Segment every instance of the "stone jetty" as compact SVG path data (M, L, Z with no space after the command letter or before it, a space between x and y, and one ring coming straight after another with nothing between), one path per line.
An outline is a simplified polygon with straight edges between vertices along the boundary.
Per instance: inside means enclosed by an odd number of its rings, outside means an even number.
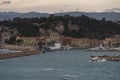
M28 56L33 55L39 54L40 52L36 50L32 51L29 51L17 52L12 53L0 54L0 60L5 59L18 57Z
M105 59L109 61L120 61L120 55L118 56L112 55L114 56L106 56Z
M5 48L3 49L6 49L18 51L19 52L14 52L10 53L0 54L0 60L5 59L19 57L28 56L32 55L41 54L39 53L43 52L35 47L31 46L26 46L12 45L5 45Z

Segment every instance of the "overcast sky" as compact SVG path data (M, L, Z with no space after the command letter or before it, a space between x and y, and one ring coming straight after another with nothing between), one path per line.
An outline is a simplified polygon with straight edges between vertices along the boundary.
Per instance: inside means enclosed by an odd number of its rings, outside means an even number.
M114 9L112 10L116 9L120 10L120 0L0 0L0 12L6 11L5 12L11 11L18 12L32 12L30 11L43 12L51 13L58 12L63 12L74 11L89 12L101 12L106 10L110 11L108 10Z

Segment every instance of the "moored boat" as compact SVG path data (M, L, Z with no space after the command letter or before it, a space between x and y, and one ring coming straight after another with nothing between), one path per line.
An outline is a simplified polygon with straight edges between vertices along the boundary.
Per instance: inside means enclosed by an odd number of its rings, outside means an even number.
M52 50L60 50L61 48L61 43L57 42L58 43L54 43L54 46L53 46L48 47Z
M103 62L107 60L103 57L101 56L100 56L91 56L91 62Z

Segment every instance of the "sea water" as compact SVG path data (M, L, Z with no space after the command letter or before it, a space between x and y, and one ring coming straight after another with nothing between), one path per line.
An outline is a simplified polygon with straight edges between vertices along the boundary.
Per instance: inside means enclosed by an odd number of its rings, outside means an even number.
M31 56L27 56L23 57L8 59L4 60L0 60L0 80L120 80L120 62L112 62L108 61L102 62L96 63L98 62L90 62L90 56L95 55L101 55L108 54L108 52L92 52L84 50L68 50L66 51L62 51L48 52L44 54L35 55ZM116 53L114 54L118 54L120 53ZM113 54L115 53L110 53Z

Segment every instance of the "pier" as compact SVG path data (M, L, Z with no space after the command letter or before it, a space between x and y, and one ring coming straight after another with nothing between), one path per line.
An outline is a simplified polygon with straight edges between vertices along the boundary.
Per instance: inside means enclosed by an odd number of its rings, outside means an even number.
M12 53L0 54L0 60L4 59L13 58L20 57L33 55L40 54L40 52L36 50L32 51L29 51L17 52Z
M31 46L25 46L11 45L5 45L5 48L3 49L7 49L15 51L21 51L19 52L11 52L13 53L9 52L11 53L0 54L0 60L5 59L19 57L28 56L32 55L41 54L39 53L43 52L35 47Z

